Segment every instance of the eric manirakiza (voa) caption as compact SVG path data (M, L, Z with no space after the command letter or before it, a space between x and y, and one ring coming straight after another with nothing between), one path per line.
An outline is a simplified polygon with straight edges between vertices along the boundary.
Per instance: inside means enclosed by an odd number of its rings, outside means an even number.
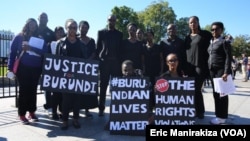
M237 139L237 141L250 141L250 125L187 125L159 125L147 125L146 130L146 141L150 141L163 138L163 139L167 139L172 138L172 139L181 137L196 138L201 138L208 137L212 139L228 140L234 138L232 139Z

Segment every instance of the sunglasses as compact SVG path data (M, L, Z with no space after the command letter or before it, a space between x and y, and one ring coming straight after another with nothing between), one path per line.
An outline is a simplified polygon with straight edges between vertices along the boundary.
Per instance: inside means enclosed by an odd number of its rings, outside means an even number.
M178 61L178 59L172 59L167 61L169 63L174 63Z

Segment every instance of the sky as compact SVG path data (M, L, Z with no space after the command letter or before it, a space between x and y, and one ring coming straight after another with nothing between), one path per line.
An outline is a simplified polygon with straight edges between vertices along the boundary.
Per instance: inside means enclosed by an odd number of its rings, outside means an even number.
M116 6L118 7L125 6L129 7L136 12L144 11L155 0L69 0L24 0L20 1L14 0L8 0L1 2L0 23L0 31L4 30L13 32L15 34L19 33L22 29L25 23L28 18L33 18L37 19L41 12L46 12L48 16L48 27L54 30L55 27L60 25L64 27L65 21L70 18L75 19L78 23L82 20L88 21L90 25L88 36L96 39L97 35L97 31L105 27L107 21L107 17L111 14L111 10ZM195 15L199 17L201 27L205 27L207 25L211 25L211 23L215 21L219 21L223 22L227 33L231 34L233 37L241 35L250 35L250 15L249 17L250 9L250 0L163 0L168 2L170 8L171 6L178 19L182 17L189 17Z

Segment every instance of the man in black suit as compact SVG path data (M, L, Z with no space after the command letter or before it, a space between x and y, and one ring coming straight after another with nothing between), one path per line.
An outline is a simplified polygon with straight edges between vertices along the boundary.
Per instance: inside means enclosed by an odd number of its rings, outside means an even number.
M100 62L100 87L99 108L99 116L104 116L105 103L106 99L106 93L110 76L119 76L121 75L120 60L120 49L123 37L123 34L115 28L116 20L116 16L111 14L108 18L108 24L107 28L98 31L97 40L97 47L96 52Z

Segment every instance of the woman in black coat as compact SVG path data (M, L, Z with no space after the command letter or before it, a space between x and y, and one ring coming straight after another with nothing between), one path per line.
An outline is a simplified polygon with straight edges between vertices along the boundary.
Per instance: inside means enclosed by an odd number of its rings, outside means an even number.
M221 35L223 33L224 27L223 23L221 22L213 22L211 26L211 30L213 38L212 39L210 45L208 49L209 57L208 62L208 66L210 71L210 75L212 79L215 78L219 78L221 77L224 81L228 81L227 80L228 75L232 73L231 65L232 59L231 51L231 47L230 43L225 40ZM224 95L223 98L219 93L215 92L214 85L213 81L212 80L213 94L213 95L215 103L215 113L216 117L211 120L211 124L215 124L216 125L225 123L227 118L228 118L228 95Z

